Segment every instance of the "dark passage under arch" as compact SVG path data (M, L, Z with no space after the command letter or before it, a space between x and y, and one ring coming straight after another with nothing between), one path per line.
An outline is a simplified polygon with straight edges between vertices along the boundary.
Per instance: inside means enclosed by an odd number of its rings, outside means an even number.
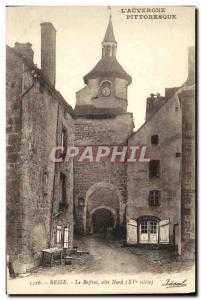
M93 228L93 233L101 233L107 230L107 228L112 227L114 227L115 222L114 221L114 217L111 211L105 208L100 208L95 211L92 216Z

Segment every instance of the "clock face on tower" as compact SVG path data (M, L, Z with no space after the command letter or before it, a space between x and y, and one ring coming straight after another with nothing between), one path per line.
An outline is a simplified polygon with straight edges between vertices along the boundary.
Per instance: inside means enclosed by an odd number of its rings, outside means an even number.
M111 91L109 87L103 87L101 93L102 91L102 95L106 97L110 95Z

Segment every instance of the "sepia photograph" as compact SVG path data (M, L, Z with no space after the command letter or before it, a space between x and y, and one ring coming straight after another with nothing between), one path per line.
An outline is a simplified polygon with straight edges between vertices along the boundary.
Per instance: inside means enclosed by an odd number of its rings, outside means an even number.
M170 294L191 294L196 292L196 129L195 116L196 96L196 6L7 6L6 11L6 248L6 291L8 295L51 295Z

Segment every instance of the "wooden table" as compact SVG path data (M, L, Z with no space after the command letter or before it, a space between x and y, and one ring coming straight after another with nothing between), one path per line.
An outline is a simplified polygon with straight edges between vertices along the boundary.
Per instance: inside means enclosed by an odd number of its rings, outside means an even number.
M50 258L50 268L52 265L54 254L60 254L60 264L62 264L62 260L63 248L59 248L55 247L56 248L51 248L42 250L42 264L44 267L45 263L45 256L47 256L47 254Z

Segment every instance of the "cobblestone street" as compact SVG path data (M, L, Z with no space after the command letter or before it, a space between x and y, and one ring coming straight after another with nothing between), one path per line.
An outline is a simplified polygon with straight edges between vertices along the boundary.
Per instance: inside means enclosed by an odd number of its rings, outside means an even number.
M122 243L115 241L92 238L88 237L90 238L86 238L82 241L84 249L89 251L89 252L92 257L84 267L80 271L85 273L89 272L100 273L132 273L134 274L144 272L159 273L163 272L182 271L185 264L185 268L191 267L191 261L186 262L182 262L180 258L174 252L170 252L166 250L154 250L138 248L130 247L122 247Z
M97 274L106 273L110 274L115 273L139 274L140 273L156 273L179 272L186 271L192 267L192 261L182 261L181 258L171 251L163 250L154 250L130 247L122 247L122 243L119 241L106 240L92 237L86 237L75 240L75 245L80 250L89 251L89 254L77 254L73 255L72 265L54 265L52 268L48 267L39 267L33 270L28 276L36 276L47 275L51 276L69 273L73 274L82 273L93 273Z

